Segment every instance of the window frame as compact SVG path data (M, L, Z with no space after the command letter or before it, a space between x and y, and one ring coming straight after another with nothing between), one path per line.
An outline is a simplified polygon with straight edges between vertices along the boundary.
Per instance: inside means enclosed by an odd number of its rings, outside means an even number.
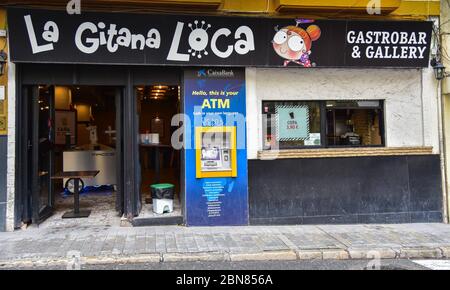
M301 146L283 147L279 146L278 150L292 150L315 149L322 149L359 148L363 148L386 147L385 128L385 99L369 100L300 100L261 100L261 128L262 150L267 152L274 149L268 149L265 145L265 139L264 132L268 132L262 125L263 115L267 115L264 111L264 107L265 103L288 102L312 102L319 103L320 109L320 125L321 145L315 146ZM368 110L370 109L375 110L377 109L381 111L381 115L378 121L379 123L379 127L381 140L381 144L377 145L328 145L328 129L327 110L348 110L346 109L357 110ZM331 101L337 101L335 102L344 101L379 101L379 106L369 106L353 107L349 106L335 107L327 107L327 102Z

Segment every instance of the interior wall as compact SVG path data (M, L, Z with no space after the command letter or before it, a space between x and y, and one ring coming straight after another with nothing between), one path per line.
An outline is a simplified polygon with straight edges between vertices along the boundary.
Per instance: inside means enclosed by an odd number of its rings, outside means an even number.
M163 136L160 136L160 143L165 144L171 144L171 120L174 115L178 113L176 102L178 100L171 99L166 100L155 100L143 101L141 102L140 123L139 134L152 133L157 133L152 131L151 121L157 117L163 122L164 129Z
M60 110L68 110L70 109L71 99L71 90L67 87L59 86L55 86L55 109Z

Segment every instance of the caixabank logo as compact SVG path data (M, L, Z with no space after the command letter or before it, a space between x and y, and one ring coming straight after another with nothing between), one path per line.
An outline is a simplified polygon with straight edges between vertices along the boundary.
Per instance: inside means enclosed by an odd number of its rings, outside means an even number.
M233 70L231 69L209 69L205 68L197 71L197 77L201 79L208 78L231 78L235 77L235 74Z

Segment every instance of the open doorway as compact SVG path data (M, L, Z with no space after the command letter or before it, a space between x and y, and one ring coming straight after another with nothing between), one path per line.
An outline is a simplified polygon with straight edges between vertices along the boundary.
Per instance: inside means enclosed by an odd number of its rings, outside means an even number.
M98 86L53 86L41 85L36 87L28 87L32 96L29 106L33 116L30 120L29 126L32 130L31 138L36 145L29 153L32 159L36 161L30 169L30 189L32 193L33 213L33 223L38 223L42 227L105 225L120 225L120 217L122 213L122 201L117 172L117 150L121 141L116 138L118 119L120 115L120 107L121 89L116 87ZM79 205L80 209L90 210L90 215L86 218L63 218L64 214L74 209L74 184L73 179L54 179L55 175L61 172L99 171L94 178L81 178Z
M139 119L139 150L141 175L140 190L143 207L139 217L135 217L134 224L139 225L168 224L177 224L182 222L182 217L180 201L181 181L181 168L180 151L175 149L171 143L171 139L173 132L178 128L171 126L172 117L181 112L180 94L180 90L179 86L162 85L151 85L149 86L140 86L136 88L137 94L137 108ZM166 206L161 212L156 209L155 198L152 198L152 192L151 187L156 185L173 186L173 202L172 207Z

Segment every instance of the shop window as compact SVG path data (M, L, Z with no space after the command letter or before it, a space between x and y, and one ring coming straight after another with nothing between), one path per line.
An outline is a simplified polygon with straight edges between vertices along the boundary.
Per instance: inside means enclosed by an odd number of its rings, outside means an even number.
M262 120L263 136L263 145L265 150L275 149L345 147L384 146L384 125L383 102L378 100L372 101L356 101L350 100L348 101L264 101L262 108L263 116Z
M277 148L284 149L304 147L318 147L322 146L322 137L321 123L322 111L320 102L306 101L269 101L263 103L263 127L264 149L275 149Z
M327 146L383 146L383 141L382 127L383 116L382 112L381 101L326 101Z

